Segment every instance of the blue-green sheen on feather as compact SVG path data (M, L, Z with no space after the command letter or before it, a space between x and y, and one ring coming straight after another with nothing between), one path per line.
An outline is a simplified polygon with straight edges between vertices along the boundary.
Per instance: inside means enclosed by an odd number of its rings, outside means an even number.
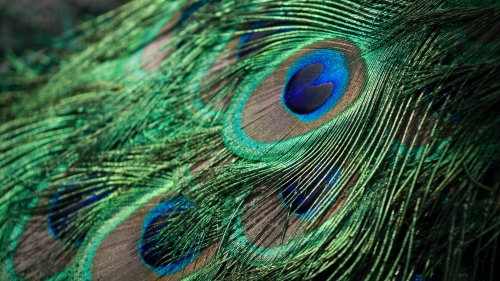
M10 57L11 67L0 82L0 106L0 249L0 279L99 280L396 280L400 279L453 280L462 277L477 281L497 280L498 270L494 265L499 235L499 181L500 145L498 106L498 17L500 6L494 1L468 0L425 1L388 0L384 1L220 0L134 0L123 7L75 28L74 50L57 50L58 59L42 62L47 52L40 52L41 68ZM78 213L66 236L56 232L58 238L78 240L79 247L51 236L46 219L56 213L65 221L68 213ZM68 193L61 187L84 175L106 175L70 188ZM172 199L192 203L173 216Z

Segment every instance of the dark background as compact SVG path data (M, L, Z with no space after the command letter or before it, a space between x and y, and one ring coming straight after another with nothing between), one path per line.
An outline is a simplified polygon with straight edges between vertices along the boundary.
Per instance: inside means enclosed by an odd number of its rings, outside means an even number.
M38 50L52 44L55 38L63 32L70 29L83 22L117 7L127 2L129 0L0 0L0 61L3 61L5 54L11 51L16 55L20 55L29 50Z

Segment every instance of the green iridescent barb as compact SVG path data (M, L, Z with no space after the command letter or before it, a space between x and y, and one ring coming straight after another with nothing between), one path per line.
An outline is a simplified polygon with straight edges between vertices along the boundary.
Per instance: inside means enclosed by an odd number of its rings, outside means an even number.
M500 273L496 265L500 230L500 133L499 127L500 7L498 1L404 1L398 0L274 1L137 0L75 28L65 39L72 47L67 51L58 46L16 59L9 55L10 71L1 75L0 115L0 280L498 280Z

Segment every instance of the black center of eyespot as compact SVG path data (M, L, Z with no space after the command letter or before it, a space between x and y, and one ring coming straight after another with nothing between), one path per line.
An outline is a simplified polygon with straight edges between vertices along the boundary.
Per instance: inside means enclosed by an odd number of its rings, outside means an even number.
M170 241L162 241L162 238L169 237L164 232L168 227L168 220L173 220L180 215L180 212L171 212L169 213L165 213L152 220L146 228L143 237L143 242L141 245L141 254L145 263L155 268L164 266L176 262L176 256L178 260L179 253L181 256L181 260L184 256L180 252L176 254L175 244ZM185 235L185 231L179 233L179 236Z
M431 109L437 114L442 114L443 109L447 104L453 102L454 108L448 107L445 112L453 118L449 120L451 124L457 124L466 114L467 109L464 105L464 101L472 96L476 90L472 90L469 88L463 86L469 85L474 81L467 81L466 75L463 73L455 73L448 76L444 77L439 81L432 83L426 87L427 99L430 104ZM441 67L448 67L453 64L454 58L452 55L446 55L441 63ZM462 94L461 91L467 91L466 93ZM462 99L457 102L457 98Z
M90 188L77 188L77 184L71 184L61 188L51 199L47 221L50 233L55 237L71 244L75 246L79 246L87 233L90 224L86 220L86 216L90 213L92 208L96 203L109 195L112 191L101 186Z
M341 168L336 165L331 163L327 164L320 164L309 174L305 174L288 179L280 186L280 194L283 204L289 208L294 214L301 216L308 216L309 214L313 214L322 206L326 206L336 201L336 198L332 197L329 191L338 180L342 172Z
M152 212L154 212L152 219L146 221L144 225L139 248L139 253L144 263L159 275L162 276L174 273L182 269L194 259L198 256L201 245L200 241L190 241L187 246L183 239L188 235L188 227L178 227L181 225L187 223L185 218L186 212L192 205L187 201L182 198L178 198L171 201L161 202Z
M186 8L182 13L176 25L176 33L178 33L184 28L187 23L187 20L196 12L207 3L207 0L203 0L196 3ZM179 48L186 43L184 39L177 44L177 48Z
M458 77L450 77L452 78L446 80L442 83L442 87L437 94L435 94L431 97L430 98L431 103L432 101L431 107L433 111L438 112L440 111L445 104L448 99L454 99L457 95L457 90L456 90L454 85L449 83L451 82L448 80L454 80ZM438 84L434 83L428 86L426 90L428 95L429 95L436 90L437 85Z
M257 52L265 46L262 44L257 44L253 46L249 46L266 37L284 32L291 29L281 28L279 29L273 29L262 31L257 31L245 36L242 36L242 39L240 40L239 47L240 50L238 54L238 58L244 58L253 53ZM277 21L271 21L267 22L260 22L250 25L249 29L268 28L285 26L287 24Z
M459 97L459 89L461 85L460 79L462 75L454 75L449 77L443 81L439 85L435 83L430 84L426 89L428 100L431 104L431 108L435 113L440 114L445 104L452 101L460 106L464 104L463 102L457 102L453 101ZM459 122L466 114L466 108L459 109L455 108L450 108L447 112L453 116L449 123L455 124ZM473 95L474 91L468 91L463 99L467 99Z
M411 276L410 281L425 281L425 280L422 275L418 274L415 274ZM398 276L396 280L397 281L402 281L403 279L402 277Z
M182 13L177 23L177 27L180 28L184 25L186 20L193 14L196 12L207 3L207 0L202 0L186 8Z
M285 89L284 100L286 106L293 112L297 114L306 114L314 112L326 102L332 93L334 85L330 82L314 85L313 84L318 78L326 67L320 63L313 63L315 64L310 64L302 68L294 74L288 81Z
M304 215L317 207L320 200L321 195L325 190L329 183L324 182L319 179L309 181L309 179L305 179L303 180L296 180L282 186L280 190L282 199L285 205L289 207L294 213L300 215Z

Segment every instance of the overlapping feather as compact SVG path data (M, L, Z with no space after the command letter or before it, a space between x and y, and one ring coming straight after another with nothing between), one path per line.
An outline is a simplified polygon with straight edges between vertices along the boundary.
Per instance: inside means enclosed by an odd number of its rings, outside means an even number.
M1 279L168 280L305 280L408 280L414 278L429 280L494 280L499 274L494 265L499 233L499 147L498 118L499 84L496 74L499 64L498 3L483 1L209 1L138 1L76 29L80 50L61 59L57 71L40 84L32 84L41 77L17 78L21 85L15 99L5 99L8 108L0 126L0 193ZM331 116L313 126L302 119L265 118L278 111L285 80L279 72L288 70L298 57L318 49L330 49L343 56L350 83L359 90ZM163 202L180 202L176 198L184 198L191 203L168 211L153 238L156 264L146 263L142 246L148 214ZM52 236L50 241L40 240L42 234L50 238L45 220L55 213L69 221L64 237ZM160 37L167 35L152 56L144 58L140 54ZM168 21L194 6L199 7L179 25ZM175 272L157 269L180 263ZM181 262L194 253L199 255L186 265ZM245 43L241 37L261 33ZM25 265L34 251L37 259Z

